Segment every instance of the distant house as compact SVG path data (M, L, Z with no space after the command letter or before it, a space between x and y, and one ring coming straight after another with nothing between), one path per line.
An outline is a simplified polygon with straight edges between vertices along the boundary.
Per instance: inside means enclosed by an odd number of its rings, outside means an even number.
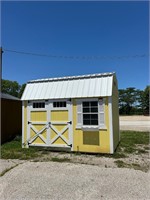
M118 86L115 73L105 73L103 74L96 74L80 76L65 77L55 78L36 80L28 82L22 97L23 105L23 118L22 141L23 147L35 146L54 147L66 147L72 151L102 153L114 153L119 141L119 124L118 101Z
M15 97L8 94L1 93L1 143L3 143L12 139L18 134L21 134L22 126L22 105L21 100Z

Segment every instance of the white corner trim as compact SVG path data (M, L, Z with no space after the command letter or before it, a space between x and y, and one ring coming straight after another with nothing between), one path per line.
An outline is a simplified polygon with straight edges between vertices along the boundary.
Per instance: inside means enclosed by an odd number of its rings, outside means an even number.
M23 145L25 141L24 140L24 101L22 101L22 147L24 147L24 145Z
M112 116L113 118L112 113L112 97L109 97L108 100L109 116L109 124L110 138L110 153L113 154L114 153L114 149L113 134L113 121Z

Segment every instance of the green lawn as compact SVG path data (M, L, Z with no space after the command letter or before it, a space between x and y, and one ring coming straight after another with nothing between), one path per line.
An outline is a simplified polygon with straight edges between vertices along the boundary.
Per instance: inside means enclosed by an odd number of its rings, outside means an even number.
M149 150L148 144L149 146L149 133L147 132L128 131L121 131L121 139L117 149L113 157L119 158L119 156L122 157L124 156L125 157L128 155L126 154L131 154L135 153L138 154L143 153L147 153L148 148Z
M149 133L147 132L143 132L125 131L121 131L121 140L116 151L113 155L106 155L98 154L98 156L105 156L115 158L122 158L126 157L130 154L136 154L147 153L149 142ZM47 154L49 150L45 148L39 147L31 147L27 149L26 148L22 148L21 143L21 137L16 137L13 141L6 143L1 146L1 158L6 159L31 159L40 157L45 154ZM55 160L55 158L52 159Z

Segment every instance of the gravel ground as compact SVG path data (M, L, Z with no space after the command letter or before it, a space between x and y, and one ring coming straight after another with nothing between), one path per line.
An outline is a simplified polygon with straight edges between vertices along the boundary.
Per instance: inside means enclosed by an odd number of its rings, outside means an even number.
M82 200L98 200L102 199L121 200L137 200L139 199L144 200L148 200L150 196L149 177L149 173L145 173L137 170L127 169L120 169L100 168L99 166L95 166L80 164L67 163L45 162L31 162L27 161L27 162L17 166L8 172L0 178L0 200L20 200L24 199L29 200L39 199L46 200L50 199L53 200Z
M119 117L120 121L120 129L123 130L127 130L142 131L150 131L150 116L121 116Z
M9 169L14 167L17 166L17 165L22 163L26 161L22 161L17 159L11 159L3 160L5 159L0 159L0 174L4 172L5 170L9 170Z

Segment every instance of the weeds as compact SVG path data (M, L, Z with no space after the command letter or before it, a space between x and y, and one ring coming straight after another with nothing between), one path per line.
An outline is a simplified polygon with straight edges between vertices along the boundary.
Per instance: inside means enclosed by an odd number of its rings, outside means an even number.
M70 159L68 158L63 158L53 157L52 156L51 161L58 162L70 162Z
M121 131L121 139L119 144L114 154L113 155L107 154L92 154L94 156L99 157L104 157L117 159L114 162L116 163L118 167L125 167L130 168L139 169L142 167L136 163L132 163L128 164L121 160L122 159L130 157L131 154L138 155L140 155L148 153L149 147L149 133L147 132L122 131ZM46 148L38 147L31 147L27 149L26 148L22 148L21 143L21 137L19 136L20 137L16 137L13 141L6 143L1 146L1 158L6 159L14 159L27 160L31 159L36 162L40 161L44 161L65 162L74 162L73 157L70 159L65 157L65 153L63 152L58 152L58 157L52 157L50 149L45 147ZM76 153L70 153L76 157L77 156L81 157L80 156L84 155L87 157L91 154L78 152L74 152ZM59 158L59 155L63 156L63 158ZM81 159L79 162L81 163Z

